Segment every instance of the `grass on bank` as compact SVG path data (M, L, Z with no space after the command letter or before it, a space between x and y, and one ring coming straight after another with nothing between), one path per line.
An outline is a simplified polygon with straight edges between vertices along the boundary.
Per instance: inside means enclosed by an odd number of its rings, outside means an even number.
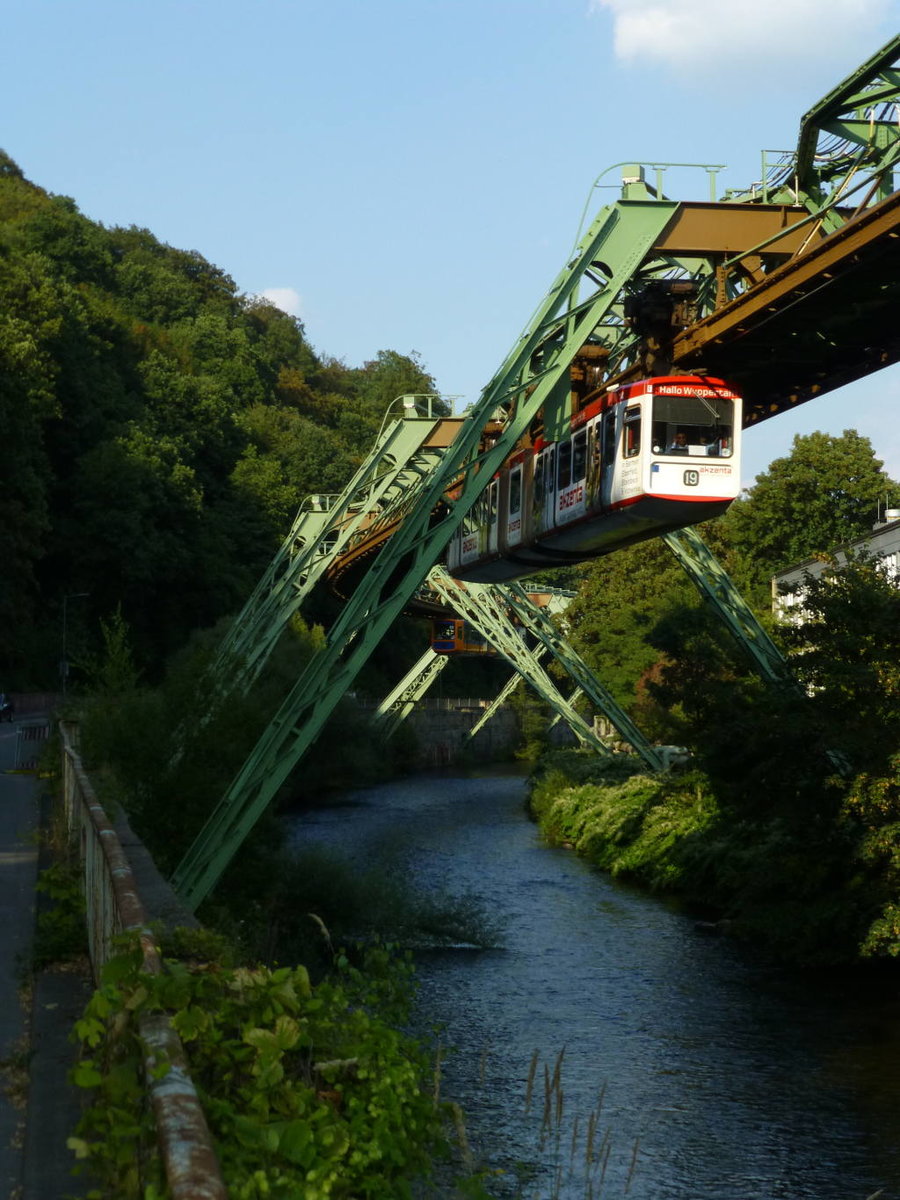
M637 761L623 757L608 764L579 751L562 751L549 755L537 765L531 781L530 808L545 835L552 843L567 845L610 874L680 898L727 923L730 932L754 942L783 961L810 965L896 959L900 950L900 915L895 886L896 839L890 831L878 831L884 846L872 852L873 832L849 811L859 787L849 786L846 804L836 814L814 813L802 822L768 802L758 813L738 812L719 796L709 776L697 769L649 777Z

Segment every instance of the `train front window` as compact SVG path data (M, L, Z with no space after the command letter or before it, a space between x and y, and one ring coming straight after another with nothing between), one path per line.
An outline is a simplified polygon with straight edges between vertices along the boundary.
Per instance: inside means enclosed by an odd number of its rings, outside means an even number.
M653 406L652 445L654 454L677 456L689 454L728 457L733 453L734 413L734 400L715 393L711 387L692 391L686 386L681 395L654 395Z

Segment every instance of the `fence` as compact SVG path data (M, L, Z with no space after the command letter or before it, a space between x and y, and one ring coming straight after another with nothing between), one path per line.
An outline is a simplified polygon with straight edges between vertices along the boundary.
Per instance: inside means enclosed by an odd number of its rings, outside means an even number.
M82 863L90 955L95 979L110 956L114 935L126 931L138 931L146 971L155 975L165 970L156 945L147 925L146 915L137 888L135 877L117 836L95 795L74 744L72 727L61 724L65 814L70 835L78 839ZM226 1200L227 1195L204 1114L188 1071L184 1048L167 1015L153 1014L140 1017L140 1032L145 1048L145 1074L169 1189L174 1200ZM159 1065L167 1063L169 1070L159 1078Z
M48 719L31 721L21 721L17 724L16 733L15 771L34 771L38 770L38 762L43 742L49 737L50 727Z

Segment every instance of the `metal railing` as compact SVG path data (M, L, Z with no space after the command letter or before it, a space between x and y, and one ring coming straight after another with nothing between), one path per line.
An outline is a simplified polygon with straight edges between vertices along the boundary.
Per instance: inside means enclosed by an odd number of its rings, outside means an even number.
M425 697L415 701L416 710L451 711L481 709L487 709L493 702L490 698L454 697ZM378 709L378 701L356 699L357 706L362 709Z
M99 980L101 969L111 956L115 935L132 930L138 934L144 958L143 970L158 975L165 969L138 893L135 877L117 836L97 799L73 742L72 728L61 725L63 783L66 820L70 836L78 839L82 864L89 950L95 980ZM143 1014L138 1021L144 1049L145 1078L156 1125L158 1142L172 1200L226 1200L227 1195L204 1113L190 1076L183 1046L167 1014ZM162 1063L170 1068L162 1075L158 1069Z

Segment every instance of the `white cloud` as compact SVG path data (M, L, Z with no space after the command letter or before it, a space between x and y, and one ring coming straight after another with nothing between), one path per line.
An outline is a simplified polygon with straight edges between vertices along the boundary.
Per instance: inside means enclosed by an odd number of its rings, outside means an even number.
M662 63L674 68L693 71L710 67L717 76L728 63L744 79L769 72L776 63L790 71L790 65L825 59L839 62L845 57L848 41L871 47L870 53L878 48L878 24L888 15L896 0L810 0L589 0L592 11L610 10L614 21L614 54L625 63Z
M261 297L266 300L285 313L298 318L302 316L303 302L299 293L294 288L267 288L260 293Z

